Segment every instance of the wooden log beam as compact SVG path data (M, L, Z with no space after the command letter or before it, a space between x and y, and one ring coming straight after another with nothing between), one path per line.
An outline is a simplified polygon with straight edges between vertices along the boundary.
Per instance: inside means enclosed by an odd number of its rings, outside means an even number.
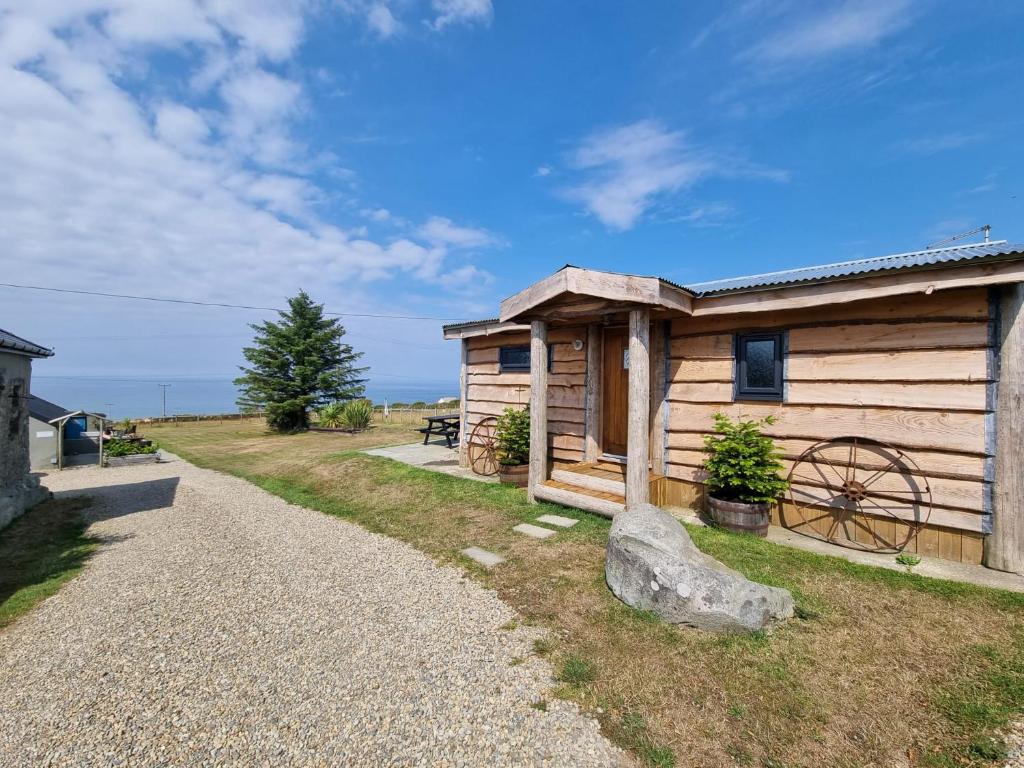
M467 435L468 429L467 417L468 411L468 342L464 336L461 341L460 386L460 422L459 445L459 465L464 468L469 466L468 449L468 439Z
M530 370L531 376L530 401L530 453L528 487L528 497L531 502L535 501L535 490L547 481L548 447L547 399L548 381L548 356L547 323L541 320L534 320L531 324Z
M647 308L630 310L629 319L628 425L627 438L626 508L649 502L650 497L648 475L650 427L650 312Z
M666 353L667 341L666 337L667 323L663 321L656 321L651 324L650 351L650 461L652 470L659 474L664 474L665 460L665 449L668 407L666 400Z
M1000 287L998 295L997 333L998 375L995 415L995 477L993 493L992 530L985 542L984 564L992 569L1020 573L1024 572L1024 475L1021 471L1021 454L1024 447L1024 282Z
M603 371L602 365L603 353L603 337L600 325L595 323L588 326L586 356L585 413L585 423L586 427L584 453L586 462L595 462L601 454L602 405L601 400L601 386Z

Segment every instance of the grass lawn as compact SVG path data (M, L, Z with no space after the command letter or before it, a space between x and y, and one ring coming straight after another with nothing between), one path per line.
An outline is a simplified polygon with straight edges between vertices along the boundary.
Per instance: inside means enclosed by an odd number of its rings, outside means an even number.
M80 511L90 505L87 498L61 500L50 500L35 506L0 532L0 628L9 624L42 600L52 595L66 582L77 574L97 545L97 541L85 534L86 523Z
M550 628L552 640L538 643L534 651L550 658L561 678L553 694L578 701L600 720L606 734L652 766L951 766L992 764L1004 752L997 731L1024 708L1024 596L863 566L710 529L690 530L700 548L754 579L793 590L800 616L772 633L723 637L665 625L616 601L603 582L604 548L610 522L586 513L527 503L524 491L445 476L358 453L357 448L412 441L416 436L407 425L382 427L360 435L269 435L258 422L147 427L146 434L194 463L239 475L294 503L337 516L414 545L442 562L458 563L517 609L527 622ZM512 526L544 512L571 514L582 522L541 543L511 532ZM499 552L508 562L488 573L458 553L471 544Z

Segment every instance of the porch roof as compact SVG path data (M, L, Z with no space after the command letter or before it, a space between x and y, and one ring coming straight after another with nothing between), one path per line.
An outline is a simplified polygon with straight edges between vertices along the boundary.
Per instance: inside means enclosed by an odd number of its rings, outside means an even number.
M529 315L549 313L557 302L559 316L603 314L608 311L622 311L623 305L651 307L688 313L692 310L693 293L683 287L662 278L584 269L567 264L557 272L502 301L499 319L503 322L511 322Z

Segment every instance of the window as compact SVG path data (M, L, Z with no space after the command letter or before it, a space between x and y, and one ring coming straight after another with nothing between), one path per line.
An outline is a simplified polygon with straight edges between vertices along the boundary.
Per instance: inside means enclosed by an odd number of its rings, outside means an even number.
M530 345L517 345L515 346L502 346L499 351L500 372L530 372ZM552 366L554 344L548 344L548 370L550 373Z
M784 333L750 333L736 335L736 373L735 396L736 400L783 400L783 363Z

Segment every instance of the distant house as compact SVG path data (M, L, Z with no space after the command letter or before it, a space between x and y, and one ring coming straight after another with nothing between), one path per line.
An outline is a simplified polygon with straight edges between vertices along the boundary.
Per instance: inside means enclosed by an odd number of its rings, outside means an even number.
M40 485L38 477L30 473L29 414L31 372L31 360L53 356L53 351L0 328L0 529L29 508L47 497L49 492Z
M69 413L67 409L43 399L35 395L29 395L29 429L30 463L31 468L40 470L49 469L57 465L58 461L58 444L57 427L49 422Z

